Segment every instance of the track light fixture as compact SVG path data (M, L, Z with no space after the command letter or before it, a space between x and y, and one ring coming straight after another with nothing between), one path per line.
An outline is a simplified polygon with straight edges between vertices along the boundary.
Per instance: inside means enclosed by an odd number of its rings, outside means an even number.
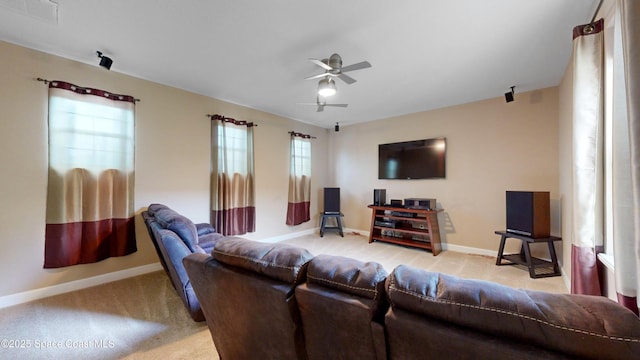
M110 58L106 56L103 56L103 54L101 51L97 51L97 55L100 59L99 65L107 69L109 71L113 63L113 60Z
M320 80L318 88L318 94L324 97L326 97L331 96L335 94L337 90L336 87L334 80L330 78L328 76L321 80Z
M334 127L335 132L339 132L340 128L339 129L339 124L337 121Z
M514 101L514 94L515 94L514 90L515 86L511 86L511 91L504 94L505 95L505 99L507 103Z

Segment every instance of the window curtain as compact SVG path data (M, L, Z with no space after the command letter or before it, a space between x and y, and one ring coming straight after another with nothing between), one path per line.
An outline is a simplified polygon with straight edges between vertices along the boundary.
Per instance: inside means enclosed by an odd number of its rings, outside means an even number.
M603 243L604 219L603 215L604 203L603 199L604 189L603 155L604 99L604 44L603 29L604 23L602 19L593 24L576 26L573 30L573 165L572 173L573 181L573 231L571 255L572 268L571 281L571 292L579 294L601 295L597 257L597 253L603 252Z
M93 263L111 257L129 255L137 250L135 237L134 218L134 117L135 99L130 96L112 94L106 91L81 87L61 81L50 81L49 86L49 161L46 216L44 268L55 268L79 264Z
M211 115L212 143L211 204L211 223L222 235L240 235L255 231L255 203L253 129L255 125L250 122L237 120L218 115Z
M289 181L288 202L286 222L287 225L298 225L310 220L311 175L311 136L294 132L290 132L290 164Z
M624 168L614 172L614 177L619 172L622 179L620 183L614 180L614 186L618 185L622 187L614 201L618 200L626 206L620 208L622 221L614 224L614 252L616 287L618 302L638 314L639 312L637 300L638 291L640 287L640 279L638 275L640 268L640 45L640 1L634 0L624 0L620 3L620 11L622 39L623 62L626 96L626 105L621 112L625 115L621 125L624 129L619 133L623 134L613 143L625 148L618 150L624 154L623 161L614 160L614 164L624 164ZM615 234L616 228L623 228L619 234ZM619 132L614 130L614 137ZM618 108L614 106L614 114ZM624 137L628 132L628 138Z

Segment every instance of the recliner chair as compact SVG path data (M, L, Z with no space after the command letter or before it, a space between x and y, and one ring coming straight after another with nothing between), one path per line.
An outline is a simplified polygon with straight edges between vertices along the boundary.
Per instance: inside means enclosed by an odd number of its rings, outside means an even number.
M204 254L193 254L186 257L183 262L203 311L216 348L221 359L306 359L302 329L295 296L295 287L305 279L307 265L313 256L307 250L282 244L262 243L239 238L223 238L217 242L211 256Z
M305 346L309 359L362 359L381 360L386 358L383 317L388 307L384 289L387 272L380 264L373 262L364 262L340 256L318 255L309 264L307 272L307 282L296 287L296 296L301 315L305 339Z

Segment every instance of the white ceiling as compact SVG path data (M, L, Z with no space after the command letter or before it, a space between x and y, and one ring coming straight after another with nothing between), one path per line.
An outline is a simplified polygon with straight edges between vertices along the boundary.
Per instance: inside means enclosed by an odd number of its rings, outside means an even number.
M341 0L310 1L306 0L134 0L0 0L0 39L74 60L97 65L96 49L115 60L111 70L328 128L338 122L345 125L502 96L513 85L520 92L558 85L570 59L573 27L590 21L599 0ZM344 66L365 60L372 64L372 68L348 72L357 82L350 86L336 79L338 91L328 102L349 103L349 108L328 108L316 113L316 107L298 104L314 102L318 80L303 80L322 71L309 58L323 59L335 52L342 56Z

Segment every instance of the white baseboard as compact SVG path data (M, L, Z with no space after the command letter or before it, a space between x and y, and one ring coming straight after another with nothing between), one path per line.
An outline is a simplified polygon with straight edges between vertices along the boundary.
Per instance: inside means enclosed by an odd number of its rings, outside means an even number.
M156 271L163 269L160 262L118 271L110 273L73 281L32 290L0 297L0 308L3 308L24 303L35 300L60 294L78 290L115 281Z

